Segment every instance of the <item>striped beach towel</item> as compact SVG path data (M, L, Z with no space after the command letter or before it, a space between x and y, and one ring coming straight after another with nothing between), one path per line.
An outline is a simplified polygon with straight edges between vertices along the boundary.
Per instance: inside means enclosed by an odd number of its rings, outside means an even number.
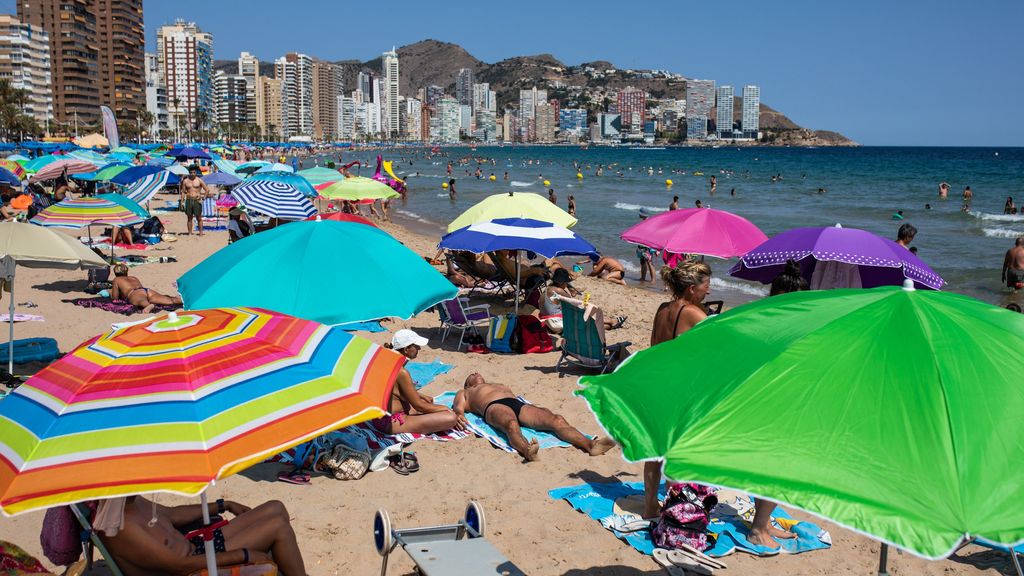
M397 444L407 445L419 440L428 440L444 442L462 439L472 435L468 432L453 430L439 434L422 434L406 433L391 435L381 433L368 422L363 422L321 436L314 441L328 447L340 441L357 448L364 443L373 455ZM267 461L289 464L293 464L295 453L294 448L269 458Z

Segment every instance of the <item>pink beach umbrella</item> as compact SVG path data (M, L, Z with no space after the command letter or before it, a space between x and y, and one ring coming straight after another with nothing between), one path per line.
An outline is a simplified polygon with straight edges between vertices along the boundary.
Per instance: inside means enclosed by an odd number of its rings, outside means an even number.
M742 256L766 240L767 236L750 221L729 212L707 208L694 208L664 212L642 221L623 232L621 238L629 242L676 254L697 254L722 258Z

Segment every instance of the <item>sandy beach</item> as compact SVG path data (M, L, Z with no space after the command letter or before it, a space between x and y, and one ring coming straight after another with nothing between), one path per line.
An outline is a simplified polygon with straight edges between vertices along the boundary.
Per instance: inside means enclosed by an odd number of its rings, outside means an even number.
M411 527L456 521L470 498L480 501L487 513L489 540L528 575L630 575L663 573L650 557L642 556L591 519L547 495L548 490L585 482L642 481L641 465L625 462L618 447L605 456L592 457L569 448L544 449L537 463L525 464L519 457L496 450L484 439L469 438L447 443L422 441L412 445L423 469L406 477L387 469L349 483L315 475L311 486L297 486L275 481L281 464L261 464L217 484L210 491L211 499L224 498L254 505L271 498L283 501L290 512L310 575L377 574L381 563L372 543L371 516L380 507L388 510L395 527ZM438 316L428 311L410 320L384 323L390 332L360 335L384 344L396 328L410 327L431 340L418 361L440 360L455 367L423 390L432 395L460 388L467 375L477 371L489 380L504 383L533 403L555 410L587 434L603 434L583 400L575 396L576 377L559 378L554 369L559 353L522 355L472 354L454 351L457 337L441 344ZM19 268L15 293L18 313L43 315L46 321L18 323L15 338L54 337L62 352L130 317L77 307L62 300L84 296L85 273ZM801 575L806 574L873 574L877 570L879 543L821 519L814 520L832 534L833 548L797 555L761 559L737 553L724 559L729 568L721 574ZM606 317L629 316L623 328L608 333L609 342L631 341L633 351L648 346L651 319L664 296L658 292L582 278L573 285L592 294L592 300L606 310ZM145 264L131 270L146 286L173 295L175 278L226 244L226 231L213 231L202 237L180 235L177 242L164 242L138 254L175 257L178 262ZM900 551L890 552L890 574L969 575L1013 571L1006 555L971 545L948 560L929 562ZM0 521L0 539L12 541L42 559L38 535L43 514L36 513ZM381 226L419 254L433 255L437 241L390 222ZM389 574L413 574L413 565L403 553L392 554ZM181 213L159 213L171 233L184 232L184 219ZM193 501L163 494L157 500L165 505ZM496 313L505 303L487 296L473 303L489 303ZM792 511L800 519L808 515Z

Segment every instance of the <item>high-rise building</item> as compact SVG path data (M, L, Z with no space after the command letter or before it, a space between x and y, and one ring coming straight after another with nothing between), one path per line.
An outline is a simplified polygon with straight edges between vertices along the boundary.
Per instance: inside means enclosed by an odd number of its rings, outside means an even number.
M456 98L460 105L474 106L473 97L474 76L471 68L463 68L458 71L456 82Z
M355 138L354 126L355 114L355 102L353 98L340 95L337 98L337 117L336 138L347 141Z
M160 136L160 132L170 128L167 104L167 95L159 65L158 59L155 53L145 53L146 103L146 109L152 115L153 121L151 125L145 128L152 139Z
M284 102L282 80L261 75L257 80L256 101L256 110L257 114L256 122L265 136L275 139L282 137L285 124L283 116L283 106Z
M247 109L246 114L248 122L255 123L257 116L256 100L257 82L260 75L260 62L257 57L247 52L242 52L238 60L238 75L246 79L246 101Z
M562 132L570 132L574 133L578 136L582 136L587 130L587 109L560 109L559 114L559 127Z
M56 120L70 133L74 130L73 124L97 122L100 117L100 88L99 55L94 4L93 0L40 0L32 1L20 0L16 2L18 19L22 22L36 26L44 30L49 36L49 43L54 114Z
M402 116L401 133L403 139L411 141L420 141L422 138L422 103L419 99L410 97L403 100L401 108Z
M157 31L157 54L166 87L169 113L176 118L176 125L195 127L200 119L212 120L214 112L213 73L213 35L202 31L195 23L178 20L174 24L161 26Z
M519 105L519 126L518 128L520 141L527 142L531 142L535 140L535 108L539 103L543 103L547 101L547 91L534 88L520 90Z
M93 9L96 15L100 98L103 104L109 106L117 118L134 124L135 116L145 108L145 72L144 68L145 34L143 23L143 0L94 0Z
M440 100L445 97L445 92L443 87L435 85L429 85L426 90L426 104L431 107L436 107Z
M622 125L624 130L634 132L640 132L646 119L646 94L643 90L638 90L632 87L629 87L619 92L617 98L618 112L621 116Z
M355 89L360 91L369 98L371 90L372 75L365 72L359 72L357 76L357 81Z
M558 125L557 113L552 105L548 102L542 102L536 103L534 121L535 131L535 140L539 142L553 142L555 139L555 130Z
M312 58L306 54L296 53L287 53L284 57L285 61L294 65L286 69L293 73L292 84L292 97L289 103L290 107L287 113L289 129L288 136L311 136L313 132L313 79Z
M222 71L217 71L214 76L215 114L216 121L221 124L242 124L248 122L246 97L247 89L246 79L242 76L227 74Z
M431 128L431 140L440 143L458 143L460 139L459 134L461 110L458 100L451 98L443 98L438 102L437 109L437 113L432 117L430 122Z
M285 138L297 134L297 117L294 110L296 106L297 94L297 88L295 64L283 56L274 61L274 78L280 82L280 122L278 126L281 135Z
M0 80L7 80L12 88L24 90L26 98L21 104L21 112L33 118L41 127L46 128L53 118L53 99L49 37L41 27L25 23L9 15L0 15Z
M399 61L397 53L394 48L390 51L384 52L382 56L382 64L384 79L384 84L382 108L384 117L384 125L386 136L390 138L399 138L401 129L400 122L399 81Z
M343 74L340 67L332 63L320 60L313 60L312 94L313 98L313 137L318 140L330 140L336 138L338 123L338 96L343 95Z
M600 130L600 138L603 140L616 140L620 139L622 130L621 116L619 114L605 113L600 113L597 120Z
M716 131L719 139L729 139L733 138L733 120L734 90L732 86L724 85L717 88L716 117Z
M714 105L715 89L715 80L688 80L686 90L687 140L704 140L707 136L707 123L711 110Z
M496 112L496 99L494 90L490 90L489 83L477 83L473 85L472 94L473 109L474 113L481 110L486 110Z
M461 134L471 135L473 130L473 121L472 106L460 104L459 107L459 112L460 122L459 126Z
M757 139L759 130L759 120L760 90L758 86L754 85L746 85L743 89L742 112L742 120L741 125L744 138L748 138Z

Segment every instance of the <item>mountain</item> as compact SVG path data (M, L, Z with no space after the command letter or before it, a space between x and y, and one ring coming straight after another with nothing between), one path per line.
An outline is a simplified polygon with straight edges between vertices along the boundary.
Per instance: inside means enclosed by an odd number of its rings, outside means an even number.
M570 66L550 54L511 57L492 64L479 60L457 44L428 39L396 49L400 63L400 94L413 95L421 88L437 84L453 95L455 88L455 80L460 68L473 69L475 82L487 82L496 93L498 110L518 104L519 90L534 87L547 88L549 97L559 99L564 106L585 107L595 111L603 110L610 101L606 96L608 92L617 92L629 86L646 91L654 99L685 99L686 79L682 75L646 70L620 69L610 62L601 60ZM811 130L798 125L781 112L761 103L760 108L760 124L763 130L771 132L776 143L791 145L849 146L857 144L836 132ZM352 90L358 71L366 71L381 75L381 57L366 61L347 60L333 62L343 68L346 91ZM235 72L237 66L234 61L215 61L215 68ZM737 97L733 108L735 120L739 120L742 111L741 98ZM260 73L273 75L273 65L261 62ZM584 87L581 92L570 87Z

